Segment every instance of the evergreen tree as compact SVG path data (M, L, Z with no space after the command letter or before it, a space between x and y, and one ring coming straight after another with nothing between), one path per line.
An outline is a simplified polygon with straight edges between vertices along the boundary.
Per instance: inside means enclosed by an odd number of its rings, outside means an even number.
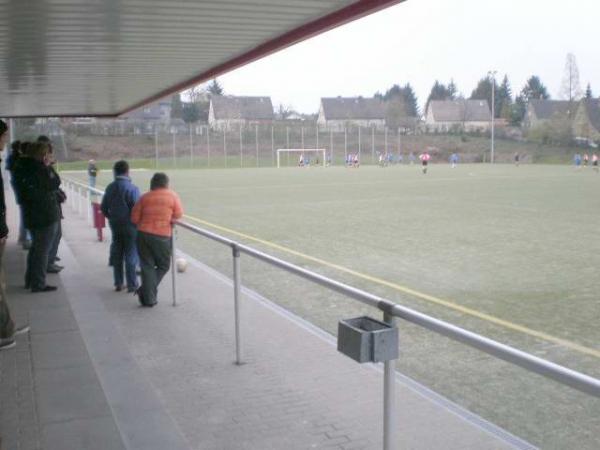
M496 102L496 117L500 117L506 119L510 119L512 107L512 92L509 81L507 75L505 75L501 84L497 89Z
M526 111L527 106L527 102L522 95L518 95L515 100L515 102L512 106L510 114L510 123L515 126L519 126L524 118Z
M451 97L448 88L443 84L436 80L431 90L427 100L425 110L427 110L429 105L430 101L435 100L449 100Z
M592 92L590 83L588 83L586 89L585 94L585 98L587 99L591 99L593 98L593 94Z
M415 117L419 117L418 101L413 89L409 82L402 87L396 83L383 94L378 92L374 94L374 97L386 102L395 102L403 104L402 108L407 116ZM397 114L400 109L396 106L390 109Z
M175 119L177 118L181 119L183 116L183 107L179 93L172 95L171 102L171 111L170 115L171 119Z
M525 103L528 104L530 100L535 99L541 99L546 100L551 98L545 86L541 81L539 77L534 75L529 78L521 91L521 95Z
M414 91L410 83L406 83L403 89L403 93L405 102L405 106L407 110L408 115L414 117L418 117L420 114L418 106L418 100Z
M223 88L216 78L211 81L207 87L207 92L212 95L218 95L216 96L224 95L224 90Z
M200 112L197 103L185 103L183 105L181 118L187 123L193 123L198 121L200 116Z
M449 95L449 99L451 100L455 100L457 97L457 88L455 83L453 79L451 79L449 84L448 85L447 90Z

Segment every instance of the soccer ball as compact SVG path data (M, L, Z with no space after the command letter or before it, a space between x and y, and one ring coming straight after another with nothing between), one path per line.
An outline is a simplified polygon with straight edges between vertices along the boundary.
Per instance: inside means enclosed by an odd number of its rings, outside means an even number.
M184 258L178 258L176 261L176 266L177 272L182 273L183 273L186 271L188 264L187 260Z

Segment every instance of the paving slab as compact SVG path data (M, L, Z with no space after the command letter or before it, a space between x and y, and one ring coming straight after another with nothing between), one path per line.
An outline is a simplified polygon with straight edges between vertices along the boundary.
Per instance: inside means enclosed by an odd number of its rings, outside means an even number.
M179 306L171 307L170 273L165 278L159 293L159 304L154 308L140 308L134 296L112 290L111 270L107 266L108 242L99 243L85 220L70 211L64 225L65 246L62 251L67 268L61 275L70 304L111 409L128 446L152 445L151 440L144 440L140 430L164 427L172 432L171 437L183 437L175 444L197 449L256 449L361 448L376 449L382 447L382 376L378 367L358 364L335 351L335 338L246 289L242 295L244 365L234 365L233 307L231 281L194 260L185 273L178 275ZM525 442L448 402L399 374L397 387L399 447L414 449L489 449L534 448ZM132 398L141 405L142 414L131 418L131 404L122 397L128 386L136 386Z

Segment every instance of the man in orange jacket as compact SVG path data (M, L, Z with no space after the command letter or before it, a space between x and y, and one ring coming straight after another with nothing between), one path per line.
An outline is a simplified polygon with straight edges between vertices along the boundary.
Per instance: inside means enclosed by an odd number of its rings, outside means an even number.
M144 194L132 209L131 220L137 227L137 244L140 261L142 286L136 291L142 306L151 307L157 303L157 289L162 279L169 269L171 257L171 247L170 242L172 234L172 223L183 216L183 211L181 202L177 194L169 188L169 179L165 173L155 173L151 180L150 191Z

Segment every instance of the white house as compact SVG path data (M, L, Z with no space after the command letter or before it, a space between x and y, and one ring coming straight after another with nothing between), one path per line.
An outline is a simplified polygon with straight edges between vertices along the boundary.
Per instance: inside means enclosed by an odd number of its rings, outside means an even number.
M491 113L487 100L472 100L458 99L460 100L430 101L426 112L425 121L426 128L430 131L445 132L457 130L471 131L486 131L490 129L491 125Z
M228 130L235 128L243 127L254 124L268 123L272 123L274 116L273 107L270 97L250 97L244 96L240 97L228 96L212 96L209 107L208 122L211 128L221 130Z
M345 127L349 126L373 127L382 131L385 127L386 108L384 102L376 98L350 97L349 98L339 97L335 98L322 98L321 100L317 123L320 128L335 131L343 131Z

